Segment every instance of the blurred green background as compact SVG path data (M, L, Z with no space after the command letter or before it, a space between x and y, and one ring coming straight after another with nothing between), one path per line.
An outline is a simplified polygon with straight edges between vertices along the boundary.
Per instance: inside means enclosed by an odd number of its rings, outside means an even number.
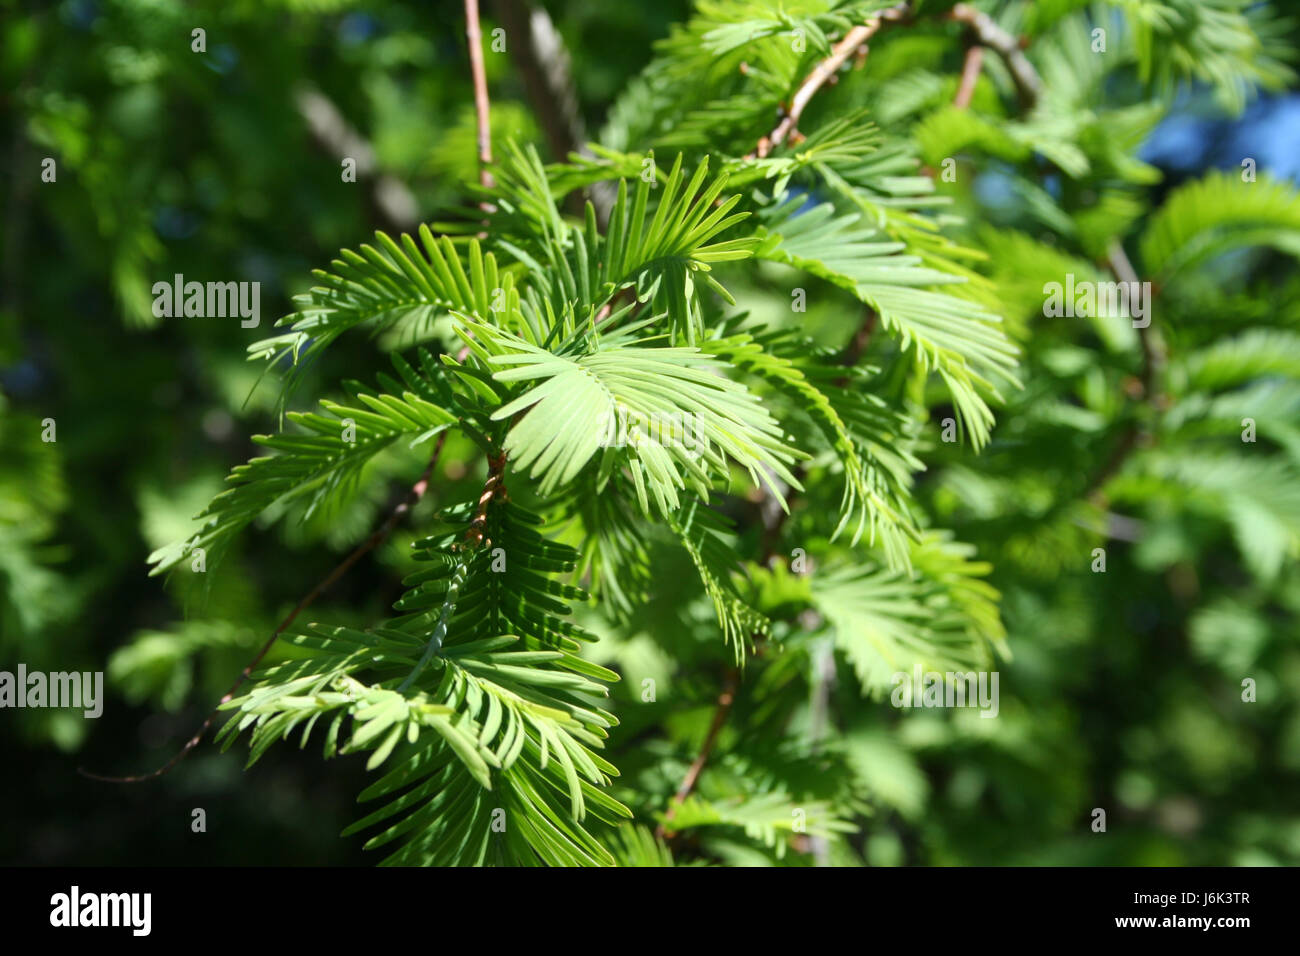
M339 840L365 776L359 758L322 764L315 750L278 749L245 775L242 754L204 745L167 778L130 787L88 781L75 768L128 774L158 767L182 743L283 616L399 499L414 458L381 461L391 480L339 516L248 533L215 575L148 578L145 555L182 536L232 466L258 453L248 436L273 430L278 389L244 353L311 283L310 272L371 233L459 215L476 170L469 71L460 2L74 0L46 5L0 0L0 625L0 669L105 670L108 698L100 720L54 711L0 711L0 863L361 864L360 839ZM1032 459L1034 393L1014 397L994 446L980 459L935 470L925 490L930 506L995 565L1014 660L1002 663L1002 718L994 722L882 711L856 733L853 754L870 765L877 807L856 845L870 864L1294 864L1300 861L1299 570L1290 558L1263 584L1243 572L1234 543L1213 523L1172 504L1134 540L1113 543L1105 576L1059 561L1061 542L1036 529L1037 502L1050 499L1050 472ZM1231 118L1193 90L1142 149L1170 185L1248 154L1279 179L1300 173L1300 100L1291 92L1270 95ZM553 0L544 4L570 52L581 118L594 139L615 96L652 57L651 43L690 12L684 0L601 3ZM178 273L195 280L259 280L263 325L253 332L232 321L153 318L149 287ZM363 624L381 618L399 591L403 531L316 605L321 618ZM1235 315L1300 330L1300 293L1290 259L1236 262ZM494 139L519 138L560 159L511 53L486 53ZM303 408L341 378L371 381L400 335L369 345L357 337L310 369L294 404ZM1025 198L1004 194L993 171L963 199L965 213L1002 225L1026 218ZM341 181L339 161L363 142L375 159L354 184ZM451 497L471 455L450 444L440 494ZM742 304L759 314L789 293L753 287ZM1086 828L1092 807L1108 807L1111 833L1098 840ZM1068 377L1065 350L1034 360ZM1240 703L1241 676L1257 680L1259 702ZM207 810L208 834L190 833L191 809ZM43 419L56 420L57 442L40 442ZM57 181L41 182L43 158L56 159ZM206 30L206 53L191 51L193 28ZM321 133L334 117L352 132ZM485 32L501 23L486 3Z

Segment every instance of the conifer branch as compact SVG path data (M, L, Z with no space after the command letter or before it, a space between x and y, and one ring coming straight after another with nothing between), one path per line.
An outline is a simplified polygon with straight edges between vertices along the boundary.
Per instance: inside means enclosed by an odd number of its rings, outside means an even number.
M439 652L446 637L450 621L455 609L460 590L464 586L468 567L468 555L459 553L456 568L449 581L448 589L441 606L437 622L428 640L423 654L415 667L398 688L398 693L405 693L418 677L435 654ZM503 479L506 456L503 452L489 458L489 471L484 488L477 502L474 515L465 536L469 549L475 550L491 543L484 534L488 519L488 511L493 501L505 499L506 495Z
M1054 384L1069 395L1070 369L1018 361L1036 343L1000 329L995 310L1036 311L1038 293L1022 279L1068 271L1112 207L1141 249L1142 271L1166 284L1210 255L1265 235L1289 252L1300 227L1300 194L1242 189L1220 177L1186 194L1142 231L1113 180L1130 178L1109 141L1073 122L1052 150L1053 129L1024 117L1040 104L1065 111L1070 89L1047 91L1017 38L971 4L872 3L755 21L752 7L704 4L615 107L595 156L573 157L582 129L556 35L532 0L497 0L526 88L559 161L546 164L535 145L492 145L480 0L464 0L477 144L469 188L486 242L435 237L429 227L341 251L276 335L248 351L301 369L345 333L458 335L464 347L395 355L376 389L345 382L350 401L287 415L296 428L255 439L273 452L236 467L193 534L149 558L161 573L202 549L214 557L254 520L345 513L393 446L436 444L424 474L382 524L289 612L217 707L177 756L152 775L101 779L134 783L167 773L212 730L223 748L247 736L250 764L293 733L325 729L324 757L370 752L367 771L387 766L360 796L380 803L343 834L377 828L366 848L399 842L386 864L660 865L701 826L741 831L781 860L791 848L827 865L841 835L860 830L858 798L890 805L873 759L832 762L828 736L874 706L892 671L927 661L940 671L981 672L1008 648L986 554L1007 526L958 514L948 530L915 485L928 449L918 438L941 386L976 451L990 440L999 402L1016 414ZM1033 419L1032 442L1059 429L1073 450L1096 456L1058 482L1056 453L1025 461L1047 490L1033 496L1036 547L1066 555L1073 541L1049 537L1084 498L1100 501L1112 478L1151 465L1152 483L1112 482L1138 504L1162 483L1198 484L1200 439L1178 460L1179 433L1161 419L1169 404L1274 372L1291 334L1246 335L1167 375L1162 329L1136 325L1137 341L1120 360L1120 400L1084 394L1085 416ZM387 537L426 492L452 426L486 455L479 491L443 503L411 549L415 567L382 623L332 626L301 613ZM1055 161L1072 186L1043 199L1039 219L1072 249L1026 234L990 237L993 266L947 231L946 191L915 175L917 160L963 150L963 143L1005 159L1031 191ZM607 667L581 647L598 637L571 605L594 597L617 628L632 620L694 655L708 609L733 659L710 665L703 685L624 737L608 685L639 670L616 646ZM721 283L737 261L793 268L825 285L825 309L859 309L835 352L798 315L751 313ZM652 796L657 826L588 833L584 818L618 829L631 815L610 790L620 756L599 756L611 736L625 754L645 733L669 732L677 781ZM1292 472L1278 466L1259 493L1277 499L1229 518L1247 561L1271 574L1297 539ZM129 693L164 693L155 647L180 655L227 638L202 627L144 634L122 661ZM914 25L914 14L932 28L923 50L899 49L886 78L854 73L885 24ZM858 110L818 125L809 107L824 88L848 80L836 99L897 102L896 123L869 124ZM1013 109L970 116L986 65ZM560 211L602 183L614 191L608 217L587 205L579 225ZM731 73L741 50L761 33L767 37L751 81ZM1251 483L1256 462L1230 461L1210 491ZM667 174L637 175L652 147L682 148ZM1288 537L1252 548L1248 538L1272 517L1288 523ZM1122 284L1139 282L1118 238L1106 263ZM816 36L814 52L792 54L779 37L793 25ZM960 77L935 75L932 40L944 42ZM841 659L864 692L858 704L835 688ZM755 728L785 714L799 715L774 739ZM1003 446L987 479L996 482L1017 451ZM1162 453L1125 465L1160 430ZM1136 521L1109 514L1112 535L1135 534ZM692 850L732 855L733 835ZM990 493L1002 515L1025 517L1019 504ZM753 490L738 504L733 496L742 471ZM703 588L675 587L683 570ZM709 159L733 156L711 177ZM1245 240L1219 234L1242 223ZM735 189L760 178L774 188Z
M176 755L159 768L146 774L120 777L99 775L78 767L80 775L99 781L114 783L137 783L161 777L178 765L201 741L220 712L221 706L232 700L239 689L252 674L283 633L303 611L350 570L362 556L372 551L389 536L403 517L423 498L444 446L447 432L443 431L439 436L424 471L405 497L389 515L382 525L360 544L304 597L281 622L254 657L243 669L234 683L208 715L200 727Z

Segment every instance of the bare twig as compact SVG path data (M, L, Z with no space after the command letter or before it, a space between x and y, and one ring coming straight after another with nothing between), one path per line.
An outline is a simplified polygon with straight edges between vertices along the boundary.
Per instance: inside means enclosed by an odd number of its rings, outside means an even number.
M969 107L982 66L984 46L972 44L966 51L960 83L957 93L954 98L953 105L960 110Z
M492 188L494 184L489 168L492 162L490 118L490 105L484 65L478 0L465 0L464 5L467 23L466 30L470 60L475 103L480 184L485 188ZM491 204L484 203L482 207L486 211L492 211Z
M981 44L995 51L1005 62L1026 107L1032 108L1037 102L1042 90L1042 81L1033 65L1023 53L1020 40L1001 28L988 15L966 3L959 3L947 14L950 19L967 25Z
M443 431L439 436L428 463L418 480L381 526L356 548L300 601L278 626L202 724L180 751L161 767L147 774L121 777L104 776L79 768L77 772L88 778L110 783L138 783L162 776L179 764L200 742L220 712L221 706L233 699L237 691L252 674L280 636L305 609L342 577L360 558L374 549L388 537L402 518L419 502L425 493L444 446L447 432Z
M1139 417L1126 428L1108 458L1086 484L1082 497L1099 506L1104 503L1104 488L1122 469L1129 459L1137 450L1150 444L1154 437L1149 420ZM1167 359L1163 339L1155 326L1138 327L1139 342L1142 350L1142 362L1139 401L1157 414L1164 410L1166 398L1163 392L1163 374ZM1139 288L1140 280L1119 240L1114 239L1108 251L1108 264L1118 279L1129 284L1130 290Z
M408 231L419 223L419 207L416 199L405 183L391 175L380 171L375 153L370 143L351 126L335 104L317 89L303 85L295 92L295 101L313 139L320 148L336 158L354 160L357 179L373 180L372 203L377 216L385 227L397 232Z
M539 119L550 150L558 160L583 149L586 139L585 125L578 108L578 100L569 57L557 30L546 11L523 0L494 0L493 6L507 31L510 53L520 72L525 92Z
M794 135L801 115L820 88L828 82L850 56L865 57L865 43L887 23L907 20L912 14L910 2L901 2L876 14L861 25L852 28L832 48L831 55L819 63L800 85L773 131L760 139L754 151L744 156L747 160L766 158L772 150ZM980 45L992 49L1003 58L1027 107L1033 107L1041 93L1043 83L1036 70L1021 49L1021 41L1001 28L988 15L966 3L959 3L946 15L950 20L966 24ZM968 105L982 62L982 53L973 45L965 60L961 86L955 104L961 108Z
M655 832L656 838L663 838L667 831L666 822L672 819L676 810L689 796L693 790L716 743L717 738L735 701L739 682L739 673L738 668L732 667L728 669L723 688L718 698L713 718L699 753L688 770L665 815L666 821L659 824Z
M546 10L525 0L494 0L493 6L508 34L510 54L519 71L525 93L538 119L551 152L558 161L574 153L588 157L594 156L587 146L585 125L581 113L569 55L562 38ZM587 191L602 229L607 224L617 191L609 181L592 183ZM582 193L576 189L565 197L571 212L578 215L582 213Z
M1160 392L1162 374L1167 360L1163 342L1157 331L1149 325L1139 329L1143 358L1142 382L1144 399L1158 406L1163 403L1163 396ZM1142 284L1120 241L1117 237L1112 241L1108 251L1108 263L1116 276L1132 290L1138 289Z
M902 2L878 14L863 25L853 28L833 47L831 56L819 63L800 86L783 118L772 133L760 139L754 151L744 156L746 160L765 157L795 132L798 120L815 94L851 55L857 55L860 61L866 54L865 41L875 34L885 22L895 22L903 20L910 15L910 2ZM869 310L862 324L847 348L843 364L853 366L865 349L873 331L876 317L874 311Z
M813 691L810 709L808 737L814 753L822 751L822 743L830 724L831 699L837 682L837 673L833 641L824 637L812 650ZM817 866L830 866L828 841L823 836L814 836L810 840L812 854Z

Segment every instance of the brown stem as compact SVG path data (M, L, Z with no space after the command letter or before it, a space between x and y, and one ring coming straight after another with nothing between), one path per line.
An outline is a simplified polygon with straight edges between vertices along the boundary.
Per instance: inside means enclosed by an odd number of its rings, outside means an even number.
M959 3L947 14L950 19L967 25L981 44L995 51L1005 62L1026 107L1031 108L1036 104L1041 94L1043 86L1041 79L1035 68L1022 51L1020 40L1001 28L988 15L966 3Z
M202 724L180 751L161 767L147 774L121 777L104 776L79 768L77 772L88 778L111 783L138 783L162 776L175 767L198 745L218 715L221 706L230 701L290 624L323 593L343 576L358 560L385 540L405 514L409 512L423 497L444 445L447 432L440 434L430 459L419 479L380 527L355 549L302 599L278 626Z
M472 547L477 548L484 544L488 509L494 499L503 498L506 492L504 485L504 468L507 454L503 451L496 455L489 457L489 467L486 481L477 503L474 516L471 521L465 537Z
M830 80L849 57L857 54L860 60L864 55L864 45L885 23L906 20L911 14L911 2L901 2L878 13L861 25L852 28L832 48L831 55L819 63L800 85L774 131L760 139L754 151L744 156L746 160L766 158L772 150L794 135L801 115L818 90ZM1019 92L1027 107L1035 105L1041 93L1042 81L1037 71L1022 51L1020 40L1001 28L988 15L966 3L959 3L946 15L950 19L967 25L980 45L992 49L1005 61ZM967 107L982 61L982 54L977 46L968 51L963 70L962 83L955 105L961 108Z
M478 0L465 0L464 5L467 24L466 31L468 43L475 103L480 184L485 188L492 188L495 183L488 168L492 163L490 117L490 105L483 56ZM480 205L487 212L493 211L491 204L485 202Z
M966 51L960 83L953 104L957 109L966 109L970 104L982 67L984 46L972 44Z
M1160 392L1163 372L1166 362L1165 350L1161 336L1148 325L1139 329L1139 337L1143 353L1143 369L1142 374L1143 394L1147 401L1158 407L1163 404L1164 395ZM1119 279L1127 284L1130 289L1140 288L1140 280L1119 239L1114 238L1108 250L1108 264Z
M713 718L700 751L688 770L665 815L666 821L658 825L655 832L656 837L662 839L667 831L665 823L673 818L676 810L691 794L714 747L718 736L735 701L739 680L739 671L731 666L728 670L723 688L718 698Z

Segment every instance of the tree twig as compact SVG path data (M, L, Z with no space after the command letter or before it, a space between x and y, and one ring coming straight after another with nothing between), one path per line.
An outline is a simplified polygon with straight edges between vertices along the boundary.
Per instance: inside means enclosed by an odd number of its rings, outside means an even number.
M797 89L781 120L771 133L760 139L754 152L746 155L744 159L766 158L774 148L780 145L793 133L804 110L820 88L830 80L847 59L853 54L888 21L900 20L908 14L911 3L903 2L876 14L864 24L852 28L833 46L831 55L819 63Z
M961 78L958 90L954 98L953 105L958 109L966 109L970 104L982 67L984 47L978 44L971 44L966 51Z
M531 5L525 0L494 0L493 5L507 31L510 53L520 72L525 93L541 121L542 130L552 154L560 160L584 147L586 135L573 80L570 60L559 35L545 10Z
M1163 404L1162 376L1166 363L1166 356L1163 342L1158 332L1149 324L1138 329L1143 355L1142 385L1144 399L1157 406ZM1114 238L1108 250L1108 264L1117 277L1128 285L1130 291L1141 288L1141 282L1119 239Z
M83 776L99 781L115 783L138 783L162 776L179 764L200 742L220 712L221 706L233 699L236 692L251 675L281 635L303 611L313 604L316 599L343 576L358 560L385 540L403 517L421 500L425 493L444 446L447 432L443 431L439 436L428 463L418 480L381 526L359 545L300 601L278 626L195 733L177 754L161 767L147 774L119 777L101 775L79 768L78 772Z
M369 142L352 127L333 101L313 87L303 86L295 91L295 102L312 138L320 148L336 158L354 160L357 178L373 180L371 199L376 215L384 227L396 232L410 231L419 221L419 205L409 187L399 179L381 171L373 148Z
M1042 92L1043 84L1037 71L1022 51L1020 40L1004 30L988 15L966 3L958 3L948 14L948 18L967 25L981 44L995 51L1005 62L1026 107L1031 108L1036 104Z
M658 825L655 832L656 838L663 838L667 831L666 822L672 819L676 810L689 796L693 790L716 743L718 737L736 698L739 681L739 672L737 668L729 667L723 688L718 697L713 718L699 753L693 761L676 793L665 815L666 821Z
M466 29L475 102L478 158L480 184L485 188L492 188L495 183L489 169L492 162L490 118L490 105L483 56L478 0L463 0L467 24ZM484 203L480 206L486 211L492 211L491 203Z
M586 132L573 75L571 60L562 38L546 10L525 0L493 0L493 6L507 32L511 57L518 69L525 93L540 124L550 151L558 161L573 153L594 158L586 143ZM608 181L593 183L587 190L602 228L607 224L617 192ZM582 212L582 192L576 189L565 198L572 212L580 216Z
M488 459L489 467L484 487L477 502L475 512L465 535L466 540L474 548L480 547L486 542L485 534L489 507L494 500L505 497L504 472L507 454L502 451Z
M1106 484L1118 474L1131 456L1139 449L1149 444L1153 438L1151 423L1143 418L1131 423L1125 430L1108 458L1086 484L1082 497L1099 506L1104 503L1103 494ZM1137 329L1142 352L1141 387L1140 401L1157 414L1165 408L1166 400L1163 390L1163 374L1167 359L1163 339L1155 326L1149 325ZM1140 280L1119 239L1114 239L1108 251L1108 263L1113 273L1131 289L1140 289Z

